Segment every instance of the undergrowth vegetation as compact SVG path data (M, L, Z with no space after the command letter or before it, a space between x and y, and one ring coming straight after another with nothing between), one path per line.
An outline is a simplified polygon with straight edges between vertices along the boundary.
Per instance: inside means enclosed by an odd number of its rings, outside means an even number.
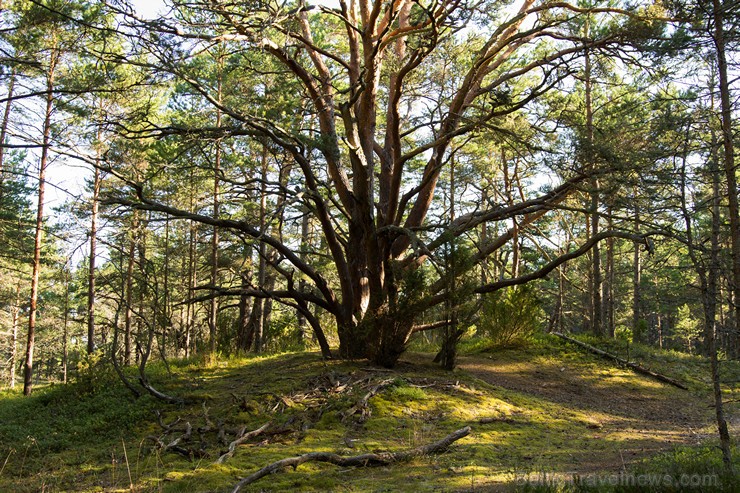
M408 463L378 468L343 468L310 462L260 480L245 491L476 491L505 483L520 491L603 491L612 475L595 485L601 473L667 474L680 479L682 474L720 474L720 454L712 448L713 435L703 359L631 345L631 356L690 383L691 393L658 384L597 359L549 336L534 336L526 347L488 353L472 338L466 345L475 354L461 357L461 370L446 372L431 363L432 354L408 353L394 371L369 366L364 362L323 361L317 353L297 353L212 361L193 359L149 364L147 377L158 390L186 399L183 405L168 404L146 395L136 400L112 372L104 372L92 359L75 383L40 388L29 399L10 391L0 395L0 491L29 492L52 491L228 492L239 479L275 461L309 452L332 452L346 456L385 451L401 451L429 444L466 425L473 427L471 435L453 444L447 453L421 457ZM638 424L622 405L634 398L640 408L658 403L685 408L687 418L671 429L649 429L657 422L643 423L644 431L629 433ZM232 455L217 463L237 438L260 428L261 432L234 447ZM737 363L727 362L724 367L728 381L740 373ZM612 351L627 349L618 342L590 341ZM696 438L665 437L690 427ZM615 405L595 399L601 395L614 395ZM724 476L721 485L737 485ZM696 415L704 426L696 428Z

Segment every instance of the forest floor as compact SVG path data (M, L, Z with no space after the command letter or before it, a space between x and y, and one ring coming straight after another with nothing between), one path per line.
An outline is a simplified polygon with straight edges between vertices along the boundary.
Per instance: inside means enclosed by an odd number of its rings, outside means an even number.
M25 399L16 392L0 393L0 491L29 492L44 491L227 492L243 477L275 461L315 451L351 456L370 452L401 451L431 443L466 425L473 429L470 435L454 443L444 454L423 456L406 463L374 468L337 467L329 464L307 463L258 480L242 491L453 491L558 490L558 483L643 470L664 473L704 470L718 464L707 362L702 358L644 348L632 348L631 358L688 384L688 391L657 382L587 353L553 337L544 337L528 347L463 355L458 369L447 373L431 362L432 354L411 352L392 370L371 367L365 362L322 361L316 353L295 353L256 358L231 359L210 364L194 360L151 365L149 377L157 389L187 399L185 404L167 404L148 396L134 400L110 372L97 368L69 386L52 385ZM215 463L243 430L255 430L268 423L263 432L237 446L232 457ZM727 389L727 410L733 436L737 431L740 415L734 389ZM723 380L740 381L740 363L724 363ZM625 355L618 343L600 341L601 347Z

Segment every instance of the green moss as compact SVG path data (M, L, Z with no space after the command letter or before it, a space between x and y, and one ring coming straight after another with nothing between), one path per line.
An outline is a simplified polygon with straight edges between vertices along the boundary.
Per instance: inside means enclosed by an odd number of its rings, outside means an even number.
M169 406L147 396L134 401L116 380L91 393L75 386L51 386L26 399L16 392L0 393L0 464L8 460L0 476L0 491L129 491L129 471L136 491L189 492L228 491L240 478L274 461L312 451L324 451L348 455L406 449L429 443L463 426L472 425L474 434L454 444L446 454L418 458L402 467L341 469L327 464L305 464L261 480L247 491L460 491L478 489L547 471L550 479L569 472L597 453L618 459L625 448L641 445L635 436L612 431L635 426L617 413L591 409L576 400L556 402L543 393L506 389L484 382L462 371L446 372L431 363L429 354L407 354L398 369L390 373L367 370L364 362L322 361L317 353L291 353L261 357L237 358L221 361L171 361L169 375L162 365L151 364L150 379L157 389L198 400L183 406ZM576 350L555 338L541 336L524 349L491 353L474 360L481 365L504 365L508 371L549 371L570 376L585 392L630 387L640 394L673 398L684 405L682 391L657 384ZM294 431L255 439L239 447L232 459L221 465L212 464L223 446L211 444L210 456L190 461L178 455L155 450L147 437L161 435L154 411L161 409L165 423L188 421L196 428L203 425L203 401L213 422L223 422L228 429L255 429L266 422ZM704 360L639 348L640 357L653 361L665 371L696 372L691 381L697 389L708 390L702 379ZM350 416L346 414L377 382L394 380L369 400L368 409ZM723 369L729 375L740 374L740 365L728 362ZM676 457L665 459L691 468L689 458ZM539 377L533 373L527 385L540 386ZM617 423L610 431L599 428L604 423ZM546 487L561 488L553 481Z
M394 386L388 394L391 399L401 403L412 403L422 401L426 401L428 397L427 393L421 388L403 385L405 386Z

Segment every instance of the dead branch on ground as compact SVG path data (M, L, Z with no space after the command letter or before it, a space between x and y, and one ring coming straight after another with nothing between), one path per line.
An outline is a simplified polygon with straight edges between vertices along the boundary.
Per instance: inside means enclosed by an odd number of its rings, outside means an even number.
M452 443L466 436L472 431L469 426L458 430L438 441L427 445L400 452L369 453L356 456L341 456L337 454L325 452L313 452L290 458L282 459L262 468L238 482L231 493L237 493L245 486L253 483L265 476L279 471L287 467L297 468L300 464L308 462L323 462L333 464L340 467L370 467L385 466L408 461L420 456L441 453L447 450Z

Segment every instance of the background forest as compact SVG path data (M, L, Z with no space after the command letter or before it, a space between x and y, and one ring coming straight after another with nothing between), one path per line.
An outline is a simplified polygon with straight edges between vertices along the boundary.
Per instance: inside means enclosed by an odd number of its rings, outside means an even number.
M722 0L635 2L617 0L500 2L487 0L291 2L170 1L159 19L143 19L127 1L5 0L0 3L0 369L4 386L14 387L23 373L25 394L36 384L67 380L89 365L140 366L142 384L153 393L145 374L146 361L311 349L328 358L365 358L391 368L409 346L433 350L444 367L454 368L457 346L515 346L540 331L585 333L725 359L740 358L740 228L735 150L738 4Z
M344 28L372 21L355 6L260 5L250 10L227 3L174 2L161 20L142 20L124 3L5 1L2 12L2 268L3 368L6 382L14 386L27 333L36 334L35 378L66 379L88 352L97 351L128 365L147 357L185 357L204 352L271 351L339 345L342 354L392 360L378 352L402 350L410 339L449 344L463 336L505 344L536 330L570 331L625 338L690 352L707 352L703 328L711 317L722 354L735 359L740 353L736 311L739 237L733 138L734 5L696 3L624 5L617 3L433 4L400 3L375 14L375 33ZM86 186L55 189L51 211L46 173L86 177ZM363 334L376 330L393 348L366 348L343 338L378 346ZM406 325L381 330L398 312Z

